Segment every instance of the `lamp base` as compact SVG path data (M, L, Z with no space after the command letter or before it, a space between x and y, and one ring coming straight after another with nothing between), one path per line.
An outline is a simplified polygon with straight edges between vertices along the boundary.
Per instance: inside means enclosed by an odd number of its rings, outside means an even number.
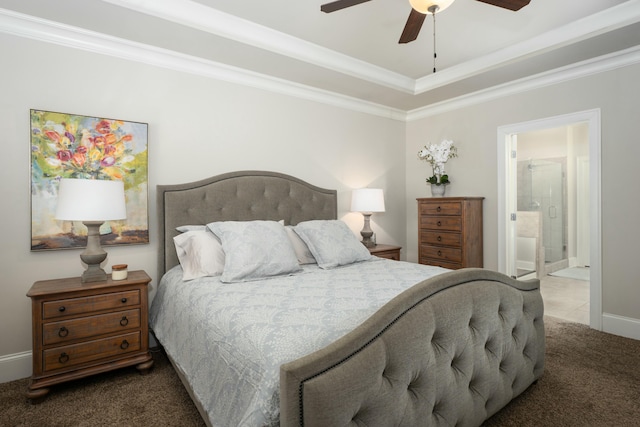
M87 241L87 245L85 250L80 256L81 260L87 265L87 268L81 276L81 282L83 283L102 282L107 281L107 273L99 266L107 258L107 253L100 247L100 240L99 229L103 222L104 221L84 221L83 224L88 228Z
M364 219L364 226L360 233L363 237L362 242L364 246L368 248L376 246L375 242L372 240L373 232L370 227L370 221L371 213L363 213Z
M376 243L369 237L367 238L363 238L363 240L361 241L364 246L368 248L375 247L376 245Z
M99 264L95 265L88 265L87 269L83 273L81 277L81 282L84 283L103 282L107 281L108 276L105 271L101 268Z

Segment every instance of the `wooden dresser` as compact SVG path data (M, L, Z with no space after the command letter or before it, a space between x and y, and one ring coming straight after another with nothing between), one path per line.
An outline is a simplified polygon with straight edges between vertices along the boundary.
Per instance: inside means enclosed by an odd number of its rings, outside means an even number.
M79 277L35 282L27 294L32 299L33 373L26 395L35 402L46 395L52 385L127 366L135 365L141 373L146 373L154 364L148 349L148 295L147 286L151 279L144 271L132 271L125 280L113 281L109 278L106 282L82 283Z
M483 267L483 222L482 209L483 197L445 197L441 198L417 198L418 203L419 263L433 265L453 269L472 267Z

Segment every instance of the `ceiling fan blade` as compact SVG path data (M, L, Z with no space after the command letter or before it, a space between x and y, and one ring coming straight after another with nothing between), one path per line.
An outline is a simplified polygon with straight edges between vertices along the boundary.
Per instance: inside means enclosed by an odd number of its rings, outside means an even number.
M370 1L371 0L339 0L329 3L321 5L321 12L329 13L346 8L359 4Z
M424 21L427 15L419 12L412 8L408 19L406 23L402 34L400 38L399 43L408 43L415 40L419 34Z
M514 11L517 11L529 4L531 0L477 0L482 2L496 6Z

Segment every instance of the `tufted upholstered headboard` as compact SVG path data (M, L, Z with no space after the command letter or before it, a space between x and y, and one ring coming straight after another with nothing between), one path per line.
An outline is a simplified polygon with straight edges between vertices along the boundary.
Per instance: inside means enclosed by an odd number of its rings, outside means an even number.
M337 191L320 188L294 177L280 173L264 171L239 171L220 175L194 182L174 185L158 185L157 190L157 208L158 214L160 247L158 260L159 278L168 270L179 263L172 238L178 234L176 227L183 225L204 225L213 221L284 220L286 224L294 225L303 221L315 219L337 219Z

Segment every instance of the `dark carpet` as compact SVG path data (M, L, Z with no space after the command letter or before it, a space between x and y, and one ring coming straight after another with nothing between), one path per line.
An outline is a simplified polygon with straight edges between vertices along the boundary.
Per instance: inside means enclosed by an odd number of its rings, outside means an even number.
M628 339L592 330L586 326L545 316L547 347L545 373L538 382L482 425L487 427L500 426L536 427L591 426L640 427L640 341ZM43 402L32 406L25 398L28 378L0 384L0 426L155 426L204 426L198 412L165 355L159 351L153 353L155 364L150 374L141 376L134 368L127 368L60 385L54 386Z

